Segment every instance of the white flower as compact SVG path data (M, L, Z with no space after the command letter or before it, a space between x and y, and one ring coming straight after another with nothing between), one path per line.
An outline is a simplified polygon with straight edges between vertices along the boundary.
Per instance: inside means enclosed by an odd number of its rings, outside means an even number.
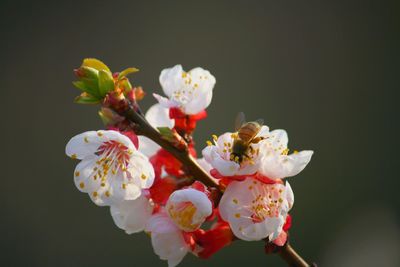
M172 129L174 126L174 120L169 118L169 109L164 107L159 104L155 104L148 109L145 115L146 120L155 128L160 127L167 127ZM138 136L139 140L139 151L146 155L148 157L150 157L156 153L160 148L160 146L150 139L144 136Z
M140 197L134 200L127 200L114 204L110 205L110 211L113 219L115 223L120 229L124 230L128 234L136 233L144 230L146 225L152 214L154 208L152 203L147 197L142 194Z
M221 199L219 206L220 215L225 221L229 222L231 228L236 237L249 241L261 240L267 237L271 241L278 237L286 220L287 214L294 202L294 194L288 182L286 186L281 184L265 184L260 182L253 178L248 178L242 182L234 181L229 184Z
M168 98L155 94L154 95L161 105L168 108L177 107L181 109L185 114L192 115L200 112L208 107L212 98L212 91L216 81L213 75L208 71L198 67L188 72L183 71L181 65L177 65L171 68L165 69L161 72L159 80L165 94Z
M184 238L183 233L174 223L164 211L161 211L151 217L146 227L146 231L150 232L152 245L155 252L162 260L168 260L168 267L173 267L179 264L187 253L190 251L189 245L185 242Z
M259 166L259 161L261 156L259 147L260 148L262 141L256 144L250 144L248 151L246 151L246 156L243 157L243 161L239 162L235 159L233 153L232 155L235 138L237 138L237 133L232 133L228 132L218 137L213 135L214 143L209 142L207 147L203 149L202 153L205 160L223 176L246 175L254 174L258 170ZM263 137L267 135L268 131L268 127L263 125L261 129L255 137Z
M125 200L133 200L137 198L141 195L141 189L149 188L153 184L154 178L154 170L147 157L137 150L129 138L116 131L88 131L72 138L68 143L66 147L66 154L72 158L82 160L76 167L74 174L74 180L77 188L81 191L89 194L93 202L102 206Z
M211 215L212 211L212 204L211 202L205 193L191 188L179 190L173 192L170 196L167 202L166 207L167 212L170 217L180 229L184 231L191 232L199 228L206 218Z
M262 157L260 166L259 173L271 179L281 179L287 177L295 176L303 170L309 162L314 151L308 150L297 152L296 151L292 154L288 155L288 150L287 146L288 142L288 137L286 131L282 130L274 130L269 133L267 139L262 144L261 148L263 152L263 157Z

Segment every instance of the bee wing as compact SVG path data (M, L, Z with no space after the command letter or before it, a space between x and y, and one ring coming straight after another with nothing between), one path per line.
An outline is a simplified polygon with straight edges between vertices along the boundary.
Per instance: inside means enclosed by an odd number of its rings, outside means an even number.
M245 122L246 122L245 115L243 112L239 112L236 117L235 122L235 131L238 131Z
M262 119L257 119L256 121L261 127L264 123L264 120Z

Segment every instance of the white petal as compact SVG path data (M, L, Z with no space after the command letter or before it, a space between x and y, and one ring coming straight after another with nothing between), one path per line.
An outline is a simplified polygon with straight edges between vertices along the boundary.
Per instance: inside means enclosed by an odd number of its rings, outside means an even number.
M123 201L110 206L110 211L114 221L117 226L123 230L128 234L136 233L144 230L145 226L152 214L153 207L149 201L146 197L142 195L138 198L134 200Z
M198 158L197 161L200 166L209 174L211 169L213 168L211 164L208 163L205 159L206 158Z
M180 263L183 258L189 250L189 248L184 239L181 231L177 228L173 222L164 211L156 214L151 217L146 227L146 231L149 231L151 234L152 245L155 252L162 260L168 260L168 264L173 267Z
M281 129L277 129L270 132L268 136L268 143L271 145L272 149L277 149L279 152L279 154L284 150L287 148L288 142L288 136L286 131Z
M249 178L243 181L234 181L229 184L224 193L220 201L219 208L220 214L222 218L227 222L230 218L232 216L243 211L243 207L251 205L254 198L249 190L249 187L255 185L252 183L256 180Z
M286 181L285 192L285 197L288 202L289 208L293 208L292 207L294 203L294 194L292 189L289 183L289 182Z
M279 155L269 154L264 156L261 160L260 169L260 173L272 179L279 179L294 176L301 172L306 166L309 162L314 151L302 151L298 153L294 153L290 155Z
M153 167L149 161L148 158L139 152L136 152L134 156L131 157L129 162L128 165L128 172L129 172L131 176L132 182L142 189L146 189L151 187L154 181L154 179L155 175Z
M182 87L184 83L182 77L183 70L181 65L176 65L176 66L162 70L161 74L160 75L159 80L165 94L170 98L174 91Z
M77 188L82 192L90 192L97 191L100 186L100 179L93 179L93 170L95 166L97 158L99 157L93 155L92 156L88 156L78 164L77 165L74 172L74 181Z
M207 108L211 102L212 98L212 91L204 92L200 92L196 93L196 90L194 94L193 92L193 99L183 106L183 109L185 113L191 115L196 114Z
M156 128L159 127L167 127L172 129L174 126L174 120L169 117L169 109L164 107L159 104L155 104L148 109L145 116L147 120L152 126Z
M263 125L257 135L258 136L265 137L265 138L269 137L269 127L265 125Z
M153 141L150 139L144 136L138 136L139 142L139 151L148 157L150 157L156 154L157 152L161 147Z
M213 168L217 169L219 173L225 176L231 176L236 174L240 168L240 165L234 162L227 159L222 158L220 154L218 152L218 147L214 146L207 146L207 147L203 149L202 153L204 157L204 158Z
M99 147L103 142L103 138L99 136L98 135L96 131L88 131L77 135L70 139L66 146L66 150L65 151L68 156L73 158L82 159L87 156L92 155L97 151Z
M157 94L153 93L153 95L162 107L167 108L175 107L179 106L179 102L178 104L177 102L164 97Z
M164 211L152 215L146 226L146 230L147 232L163 234L161 233L169 233L174 232L179 230L172 220L169 217Z
M164 234L152 233L151 238L153 248L156 254L163 260L168 260L168 266L171 267L177 266L183 259L189 250L184 240L183 236L181 232L171 232L173 233Z
M203 216L208 217L212 212L212 204L206 194L200 191L191 188L187 188L187 189L176 190L170 195L169 200L170 201L174 203L185 202L192 202L196 207L199 213Z

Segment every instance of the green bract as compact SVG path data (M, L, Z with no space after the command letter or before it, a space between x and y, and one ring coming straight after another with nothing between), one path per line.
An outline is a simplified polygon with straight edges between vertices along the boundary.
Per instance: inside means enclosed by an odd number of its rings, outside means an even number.
M135 68L128 68L119 73L118 77L114 79L113 73L111 71L104 63L99 60L92 58L88 58L83 60L82 64L75 72L79 80L73 82L73 85L83 92L82 94L75 99L75 103L88 104L96 104L101 102L108 93L117 89L121 89L125 93L129 92L132 88L132 87L125 75L139 71Z

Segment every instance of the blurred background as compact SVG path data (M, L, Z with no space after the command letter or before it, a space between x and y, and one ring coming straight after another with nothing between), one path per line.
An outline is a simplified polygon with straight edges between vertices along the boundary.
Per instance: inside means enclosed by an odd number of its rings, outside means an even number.
M150 92L162 92L157 78L161 70L179 63L187 70L199 66L206 68L217 78L213 101L208 110L209 117L200 123L195 135L199 151L210 136L232 130L237 111L244 111L249 120L262 118L271 129L283 128L288 131L291 149L311 149L315 151L312 161L300 175L290 179L296 198L292 214L294 218L290 242L305 258L322 266L400 266L400 255L399 144L398 80L399 76L399 10L394 1L270 1L71 1L2 1L0 5L1 106L2 122L1 169L0 266L167 266L153 253L149 238L145 234L127 235L115 226L107 208L99 208L75 188L72 178L75 163L64 155L65 144L73 136L84 131L103 128L95 107L75 105L72 101L79 92L70 83L75 79L72 70L80 65L83 58L94 57L104 60L115 72L131 65L142 70L130 80L136 85L142 85L149 93L143 102L145 109L155 102ZM263 255L263 243L240 241L223 250L206 262L188 254L180 266L286 266L280 257Z

